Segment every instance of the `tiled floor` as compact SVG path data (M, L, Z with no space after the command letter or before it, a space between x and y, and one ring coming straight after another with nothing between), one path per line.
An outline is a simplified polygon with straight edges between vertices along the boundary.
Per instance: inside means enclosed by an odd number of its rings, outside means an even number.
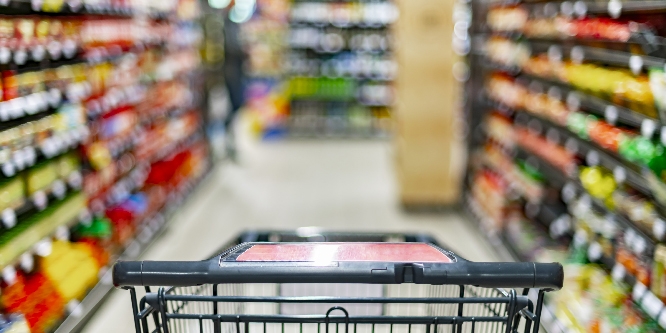
M226 163L217 168L206 183L201 187L175 217L166 233L144 255L144 259L161 260L198 260L209 256L240 231L253 228L288 229L307 226L316 226L345 231L422 231L431 233L455 251L472 260L493 260L497 257L472 225L454 213L409 215L401 211L398 204L392 166L393 159L390 142L365 141L287 141L271 143L256 142L246 139L240 140L240 163L236 165ZM85 333L134 332L128 292L116 289L86 328Z

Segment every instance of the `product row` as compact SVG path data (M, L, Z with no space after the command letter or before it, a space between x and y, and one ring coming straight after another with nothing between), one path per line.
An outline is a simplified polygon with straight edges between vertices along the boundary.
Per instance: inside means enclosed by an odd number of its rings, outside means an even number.
M554 174L548 171L551 166L556 168L566 149L534 133L497 113L487 116L488 140L484 148L475 154L473 165L477 165L471 179L470 206L486 227L501 231L506 244L519 260L551 261L568 262L565 271L569 285L548 301L548 307L556 316L558 323L571 332L598 332L601 324L609 332L649 332L662 331L659 327L664 297L663 285L664 269L661 245L656 245L642 230L664 224L656 215L650 200L616 183L612 171L599 166L575 166L574 172L581 188L574 190L570 187L573 181L565 184ZM604 302L589 302L589 294L579 295L580 269L590 269L589 263L600 263L602 268L595 270L613 289L615 301L609 299ZM510 154L506 146L511 144L528 154Z
M140 45L158 45L164 43L180 46L194 45L200 38L200 33L198 27L187 23L177 24L168 24L161 21L149 21L141 22L130 19L93 19L86 17L72 17L68 18L33 16L0 16L0 64L12 63L22 65L34 62L39 63L45 60L58 60L62 58L71 59L80 54L92 60L108 55L116 55Z
M348 77L361 78L379 80L391 80L395 77L397 70L397 65L391 56L381 55L362 54L350 52L339 53L324 59L319 57L312 58L305 53L292 51L289 56L288 71L291 75L302 76Z
M293 22L299 22L325 25L329 24L339 27L362 26L381 26L394 23L398 17L398 11L395 5L388 1L379 2L305 2L297 1L292 5L290 19Z
M299 102L292 103L287 125L290 135L296 136L335 137L384 137L390 133L391 120L389 110L383 107L369 108L347 103L331 102Z
M161 226L150 218L161 212L170 201L171 195L184 183L201 177L208 166L206 147L200 142L184 150L173 152L173 155L164 160L151 164L146 179L146 186L112 207L71 228L59 228L55 234L44 239L30 251L21 256L16 266L7 266L3 271L2 296L0 300L7 313L22 314L30 328L30 332L47 332L53 330L65 315L72 311L98 281L100 276L99 272L106 268L137 234L140 229L150 228L154 234ZM54 214L54 210L47 213Z
M344 51L375 53L389 51L393 43L391 35L385 30L344 30L333 28L293 27L289 31L288 43L291 48L310 49L320 53L336 53Z
M634 74L629 68L611 67L596 63L577 62L570 60L555 59L547 53L531 55L531 50L523 44L518 43L502 38L491 38L486 45L487 54L492 61L505 65L515 66L529 75L567 85L580 91L653 118L665 118L666 77L663 68L652 67Z
M292 99L308 99L319 100L342 101L350 101L355 100L362 104L387 106L392 104L394 99L394 92L392 86L389 84L377 82L360 82L357 80L346 78L306 77L294 77L289 80L290 92Z
M645 136L637 129L626 128L611 124L590 114L570 110L562 100L543 91L534 91L520 84L510 77L499 75L494 75L488 79L487 90L490 98L517 110L523 110L547 120L562 128L566 128L581 140L589 141L629 162L650 169L654 175L663 182L666 181L663 177L666 165L663 143Z
M655 40L644 37L657 36L666 36L666 21L662 14L634 14L630 15L624 14L621 18L615 19L607 17L589 17L573 18L568 9L574 10L573 6L566 6L563 2L559 9L558 4L553 3L541 7L543 12L530 11L526 6L517 6L497 7L489 9L487 17L488 27L494 31L506 33L519 33L531 38L597 40L604 41L650 43L655 44ZM663 46L662 39L657 39L656 47Z

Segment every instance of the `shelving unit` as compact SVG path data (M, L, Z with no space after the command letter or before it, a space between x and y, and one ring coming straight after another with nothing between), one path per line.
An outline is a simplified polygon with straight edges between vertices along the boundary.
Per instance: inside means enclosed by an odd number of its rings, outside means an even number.
M602 2L522 2L500 3L472 2L473 24L469 25L470 47L468 60L472 71L466 87L470 97L466 106L473 129L471 138L472 156L468 170L466 203L471 216L506 259L525 261L568 261L565 289L547 300L543 324L548 332L588 332L604 327L611 330L666 331L665 293L660 287L665 273L659 253L663 252L666 230L661 159L665 156L666 132L662 82L666 58L663 28L656 23L666 9L660 1L613 1Z
M389 1L344 1L336 2L299 0L292 4L290 19L288 74L290 105L290 111L286 126L290 135L298 137L385 137L388 133L394 93L391 83L396 71L396 64L392 57L391 51L393 44L390 27L397 17L397 8Z
M211 168L202 122L202 87L199 51L200 31L196 23L198 3L192 0L180 0L168 4L153 0L139 4L122 1L35 1L10 0L0 2L0 87L0 195L0 269L2 277L0 330L26 322L33 331L75 332L80 330L111 289L109 268L118 258L135 259L163 230L171 215ZM48 301L48 311L34 310Z

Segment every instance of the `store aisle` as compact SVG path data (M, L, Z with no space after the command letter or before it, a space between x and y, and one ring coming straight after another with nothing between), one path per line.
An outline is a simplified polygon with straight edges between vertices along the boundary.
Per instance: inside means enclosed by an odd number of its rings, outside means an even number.
M455 251L472 260L495 260L495 254L475 228L455 213L407 215L400 210L397 200L389 142L365 141L287 141L275 143L261 143L243 138L240 142L240 161L238 165L225 163L218 167L178 213L165 233L142 257L155 260L198 260L208 256L244 229L291 229L307 226L314 226L343 231L422 231L431 233ZM115 290L88 326L84 332L134 332L128 291Z

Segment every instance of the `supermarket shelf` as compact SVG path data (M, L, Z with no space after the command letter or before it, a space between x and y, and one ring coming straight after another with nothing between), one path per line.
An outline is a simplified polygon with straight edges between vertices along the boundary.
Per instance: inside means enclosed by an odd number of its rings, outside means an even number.
M578 1L575 3L580 3L585 6L587 14L608 14L613 17L619 17L623 13L655 12L661 12L666 11L666 3L662 1L648 0L636 0L621 2L618 0L611 0L607 1Z
M202 185L211 173L209 169L198 179L187 183L182 186L180 195L174 197L173 202L167 202L162 210L144 221L138 231L136 239L129 244L118 259L127 260L135 260L151 246L154 241L162 235L172 221L176 210L180 207L191 197L190 193L196 190L201 183ZM95 285L81 302L75 307L58 327L54 333L61 333L80 332L86 323L91 319L95 312L113 289L111 269L107 269L105 273L101 276L100 281ZM179 197L186 198L183 202Z
M384 133L378 133L374 131L368 133L358 132L342 132L338 133L314 132L310 133L300 132L295 132L291 130L287 132L287 138L295 140L302 139L334 140L386 140L392 137L388 134Z
M503 1L503 5L514 5L519 3L529 8L531 7L542 6L549 3L555 4L558 11L569 16L575 13L578 16L590 14L604 14L613 17L621 17L621 14L626 13L661 12L666 11L666 2L655 0L639 0L622 2L618 0L586 1L546 1L526 2L519 0L510 0L508 1Z
M648 231L632 221L622 213L611 211L599 200L590 196L584 188L578 179L567 176L543 159L521 148L517 148L517 157L524 159L528 161L532 160L531 165L542 173L549 182L558 188L562 188L563 198L566 202L572 200L566 196L575 197L580 197L588 208L592 209L610 221L615 221L626 229L629 228L635 231L637 235L644 239L651 247L663 239L664 235L652 231Z
M289 24L293 27L306 26L310 26L324 28L329 27L339 29L371 29L375 30L384 29L391 27L392 23L345 23L341 24L328 21L304 21L290 20Z
M563 143L568 150L580 157L591 165L601 165L615 172L617 170L626 174L626 178L625 183L649 197L653 196L651 189L642 175L642 168L635 164L625 160L613 153L607 151L596 144L582 139L567 129L540 117L522 110L518 111L514 110L516 113L516 122L526 126L530 123L539 125L544 134L550 131L556 133L559 138L559 144Z
M646 35L639 32L631 35L627 41L611 40L607 39L593 38L565 37L545 37L529 36L517 31L491 31L488 35L523 41L527 41L540 43L557 44L568 44L566 45L579 44L586 45L590 44L599 45L608 45L617 50L619 46L624 44L628 46L637 44L643 47L643 51L650 55L652 52L661 51L666 47L666 38L659 36L649 35L650 40L648 43Z
M660 121L656 119L597 97L587 94L578 90L566 83L544 78L529 74L522 73L518 67L512 66L505 66L494 63L489 59L487 61L484 67L489 70L498 70L516 76L516 78L525 82L536 82L546 91L558 93L565 97L566 101L570 108L577 108L600 117L610 124L621 124L639 129L649 123L655 124L659 128ZM658 138L660 131L655 131L654 135Z
M55 210L46 214L40 221L36 222L24 230L12 229L3 236L10 239L0 247L0 267L4 267L13 263L24 253L32 248L38 242L54 233L58 227L68 225L74 221L78 222L79 213L86 207L86 199L84 195L77 193L69 196L62 202L56 205Z
M548 80L531 75L523 74L517 77L526 81L537 82L543 86L547 92L554 88L560 90L566 97L567 104L574 109L578 106L581 110L589 112L602 118L611 125L620 124L640 129L647 122L659 123L658 119L650 117L632 110L609 102L597 97L583 93L565 84Z
M20 150L13 152L6 161L0 163L0 170L3 176L7 178L13 177L19 172L27 169L35 165L40 162L59 156L71 151L87 138L88 132L86 127L80 129L72 130L54 136L47 139L39 146L28 146Z
M331 50L324 50L319 47L308 46L304 45L298 45L288 44L289 48L293 50L304 50L311 51L315 54L320 55L333 55L343 53L352 53L371 54L375 55L380 54L387 54L392 52L391 48L383 50L379 49L371 50L360 50L352 49L348 47L344 47L339 49Z
M306 73L290 72L289 74L294 78L302 77L306 77L310 79L324 78L327 79L344 79L360 81L365 82L363 81L378 82L393 82L395 78L380 77L376 77L356 75L348 75L344 76L334 75L316 75L318 74L313 75Z
M588 247L587 255L590 262L598 263L604 266L608 269L613 280L624 283L632 288L631 297L635 305L640 308L643 312L658 323L662 328L666 329L666 308L665 304L634 276L629 273L624 265L605 255L602 250L602 246L596 241L592 241Z
M575 62L599 62L610 65L629 68L636 72L640 72L643 68L654 67L663 68L666 63L665 59L655 57L639 55L635 55L628 52L578 45L555 45L551 43L535 42L528 43L533 53L547 53L551 51L561 54L566 58L570 59Z
M7 0L0 8L0 14L7 15L24 15L33 14L58 16L67 15L91 15L124 18L130 18L135 15L135 11L129 7L114 6L105 3L93 4L89 3L85 5L83 1L77 0L70 0L61 2L61 8L44 8L41 1L17 0ZM169 15L167 13L151 12L148 16L155 19L162 19Z

